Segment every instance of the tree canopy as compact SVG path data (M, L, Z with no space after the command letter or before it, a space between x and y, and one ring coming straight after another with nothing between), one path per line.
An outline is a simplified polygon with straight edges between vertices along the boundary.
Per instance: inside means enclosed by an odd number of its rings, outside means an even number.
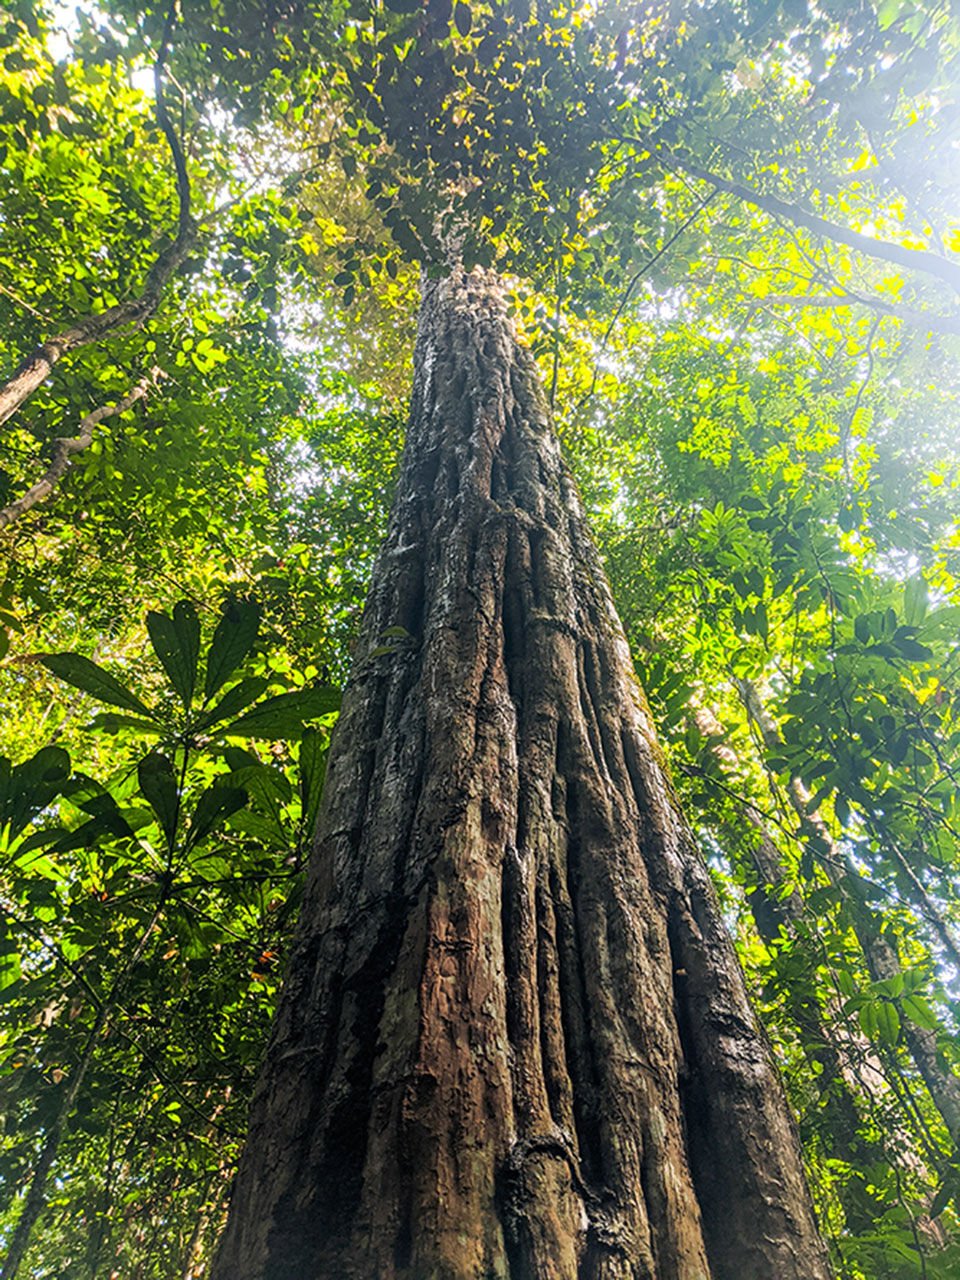
M952 1277L960 1264L960 800L958 336L960 332L960 27L950 6L925 0L760 0L544 6L467 0L235 0L81 6L74 16L35 0L7 5L0 59L0 753L0 1170L5 1276L200 1278L210 1264L295 916L329 741L403 442L419 276L443 276L450 247L507 280L517 327L537 357L682 803L701 840L797 1119L820 1221L840 1277ZM384 650L407 643L399 627L381 637Z

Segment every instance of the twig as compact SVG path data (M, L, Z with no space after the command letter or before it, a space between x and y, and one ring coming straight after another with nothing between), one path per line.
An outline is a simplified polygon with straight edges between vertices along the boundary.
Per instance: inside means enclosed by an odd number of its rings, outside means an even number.
M18 294L0 281L0 292L9 298L17 305L37 318L47 323L51 323L51 317L45 314L33 306Z
M960 333L960 317L948 316L905 307L877 298L869 297L848 291L834 294L769 294L762 297L763 304L768 305L826 309L860 305L885 315L900 319L907 324L932 331L954 334Z
M615 311L604 333L597 350L597 356L605 350L614 328L622 315L635 288L641 279L670 249L715 197L717 192L713 191L701 200L693 211L669 237L653 255L645 261L628 282ZM599 365L595 359L591 386L575 408L577 412L593 395L599 375Z

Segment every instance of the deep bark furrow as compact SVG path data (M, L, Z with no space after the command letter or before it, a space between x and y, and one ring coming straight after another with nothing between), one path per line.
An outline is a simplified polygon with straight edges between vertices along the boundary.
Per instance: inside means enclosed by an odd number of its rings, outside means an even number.
M622 633L529 357L517 346L493 281L457 273L426 285L407 445L390 530L374 576L353 677L337 732L297 947L260 1086L227 1234L213 1275L219 1280L795 1280L824 1280L827 1270L802 1178L795 1135L763 1036L755 1024L704 866L672 803ZM384 635L400 625L410 635L377 657Z

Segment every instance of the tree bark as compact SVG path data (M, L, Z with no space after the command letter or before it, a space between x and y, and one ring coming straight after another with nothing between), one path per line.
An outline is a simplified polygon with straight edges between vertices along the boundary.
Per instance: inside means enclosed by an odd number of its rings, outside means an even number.
M259 1086L214 1280L813 1280L830 1274L805 1187L794 1128L766 1041L753 1016L704 864L676 808L597 554L560 453L533 363L512 334L494 278L458 271L424 287L411 418L391 526L373 577L355 667L337 730L298 938Z

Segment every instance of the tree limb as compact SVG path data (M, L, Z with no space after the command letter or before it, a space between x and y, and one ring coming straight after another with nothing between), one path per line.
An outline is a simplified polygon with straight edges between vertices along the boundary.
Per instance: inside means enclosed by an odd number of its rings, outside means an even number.
M909 270L919 270L949 284L960 294L960 261L941 257L928 250L911 249L891 241L877 239L824 219L778 197L756 191L673 155L670 159L676 168L774 216L781 217L794 224L872 258L889 262Z
M149 376L143 378L124 398L114 404L101 406L85 416L81 421L78 434L74 437L61 437L54 441L53 459L43 477L18 499L0 510L0 529L6 528L50 494L70 467L73 456L87 449L92 442L95 428L104 420L122 413L146 395L149 388L156 380L161 371L154 368Z
M50 374L55 364L67 353L98 341L112 331L133 324L143 324L157 308L167 284L189 252L195 235L195 228L191 213L190 185L182 148L163 101L162 77L176 16L176 6L171 4L154 70L157 122L171 150L176 176L178 199L178 219L176 236L171 244L159 254L148 274L141 294L108 308L102 312L84 317L39 345L24 359L16 371L0 388L0 424L6 422Z

